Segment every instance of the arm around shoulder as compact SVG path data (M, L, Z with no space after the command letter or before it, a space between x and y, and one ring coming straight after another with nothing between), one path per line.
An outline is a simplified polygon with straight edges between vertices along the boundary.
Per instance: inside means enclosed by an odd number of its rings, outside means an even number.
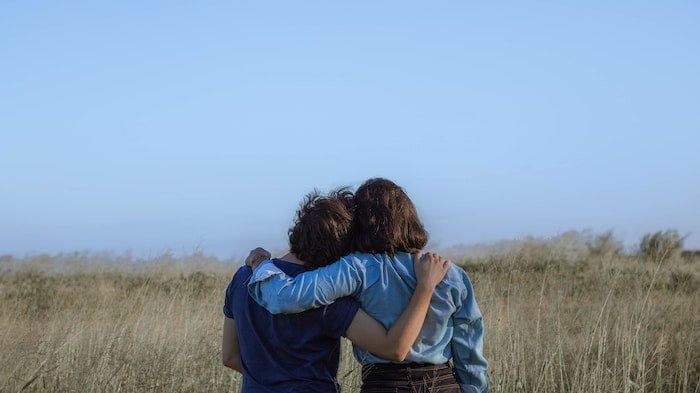
M417 281L417 285L409 302L401 314L388 331L379 323L362 310L358 311L347 332L347 336L353 343L370 352L392 361L401 362L405 360L419 334L426 317L427 311L435 288L443 279L450 266L448 261L436 254L429 253L419 260L414 255L414 264Z
M273 314L288 313L296 313L330 304L339 298L356 294L363 282L363 276L353 261L347 258L342 258L330 265L300 274L295 277L290 277L270 261L266 261L256 268L251 278L248 288L250 296L259 304Z

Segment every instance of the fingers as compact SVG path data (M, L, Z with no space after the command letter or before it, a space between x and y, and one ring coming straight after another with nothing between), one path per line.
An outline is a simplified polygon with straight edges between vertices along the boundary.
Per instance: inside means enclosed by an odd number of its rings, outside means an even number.
M419 262L439 266L444 269L449 269L451 262L450 260L438 254L429 252L422 254L419 258L418 254L414 255L414 262Z
M431 252L428 252L421 255L420 260L425 262L426 261L432 261L439 257L440 256L436 254Z
M271 258L271 253L260 247L258 247L250 251L249 256L246 258L245 263L247 265L254 268L257 264L263 261Z
M438 254L430 252L426 252L428 253L423 254L421 258L422 261L440 262L441 262L445 260L443 257Z
M260 247L258 247L252 250L251 249L251 254L255 254L260 256L264 256L268 258L271 257L271 253L266 250Z
M447 273L451 264L449 260L435 253L426 253L420 257L420 262L415 265L415 269L417 281L433 289L443 280Z
M451 262L449 259L445 258L438 254L432 253L427 253L426 256L426 261L433 264L441 270L445 272L450 268Z
M262 258L267 259L271 258L271 253L266 250L262 248L259 247L251 251L251 255L254 255L256 259L257 258Z

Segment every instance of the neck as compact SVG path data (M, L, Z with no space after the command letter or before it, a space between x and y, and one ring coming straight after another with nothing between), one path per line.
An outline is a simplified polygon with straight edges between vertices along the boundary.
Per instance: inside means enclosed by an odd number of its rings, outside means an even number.
M290 252L283 256L281 259L288 262L300 265L305 265L305 262L297 258L296 255Z

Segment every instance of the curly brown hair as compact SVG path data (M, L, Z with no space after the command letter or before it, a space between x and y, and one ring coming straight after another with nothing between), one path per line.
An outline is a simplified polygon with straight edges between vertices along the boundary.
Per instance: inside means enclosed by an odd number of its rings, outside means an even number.
M289 230L289 240L290 250L296 257L305 262L305 266L309 269L314 269L331 263L350 253L352 245L353 195L347 188L340 188L324 196L316 190L306 196L297 211L293 226Z
M391 181L383 178L372 178L363 183L357 190L354 197L355 207L353 222L353 246L356 251L368 253L383 253L392 255L398 252L407 252L414 253L424 248L428 240L428 234L420 220L414 205L403 189Z

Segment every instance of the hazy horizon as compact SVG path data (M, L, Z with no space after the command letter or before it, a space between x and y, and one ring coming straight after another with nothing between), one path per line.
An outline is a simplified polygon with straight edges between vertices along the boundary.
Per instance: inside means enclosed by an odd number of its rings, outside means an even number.
M68 3L5 2L0 7L0 141L0 253L18 255L77 250L202 250L222 256L242 256L255 245L283 248L296 205L312 188L355 187L371 176L388 177L404 187L416 204L434 243L441 245L484 243L527 236L552 236L571 229L612 230L630 246L645 233L672 228L686 236L686 248L700 249L700 50L700 3L682 2L469 3L450 1L441 4L410 2L179 4L164 1L112 3L77 1Z
M258 246L264 247L273 252L273 256L279 256L288 251L286 236L275 238L269 235L268 240L255 242L254 240L265 238L261 236L252 236L250 242L243 242L221 236L216 238L189 243L185 240L179 243L175 241L149 244L142 242L135 242L129 245L110 246L109 240L105 239L94 241L95 247L77 247L72 249L63 247L46 248L34 251L12 252L1 252L0 255L10 255L17 258L28 258L45 254L52 255L78 253L85 253L98 255L105 252L113 256L128 255L134 258L143 258L148 259L155 258L167 253L171 253L176 257L188 256L198 252L221 259L233 258L242 260L251 248ZM511 249L527 241L545 242L562 238L571 233L576 238L567 244L572 245L576 241L581 242L607 231L605 230L596 231L589 228L579 229L571 229L549 234L524 234L510 238L486 239L479 241L452 242L448 243L431 238L426 249L437 251L449 252L451 257L468 256L495 255ZM624 253L635 253L642 235L633 238L610 228L614 234L615 239L621 241ZM684 249L697 251L698 247L688 243L686 237ZM133 226L143 232L148 232L149 225ZM679 232L681 236L687 236L687 233ZM660 231L673 228L659 228Z

